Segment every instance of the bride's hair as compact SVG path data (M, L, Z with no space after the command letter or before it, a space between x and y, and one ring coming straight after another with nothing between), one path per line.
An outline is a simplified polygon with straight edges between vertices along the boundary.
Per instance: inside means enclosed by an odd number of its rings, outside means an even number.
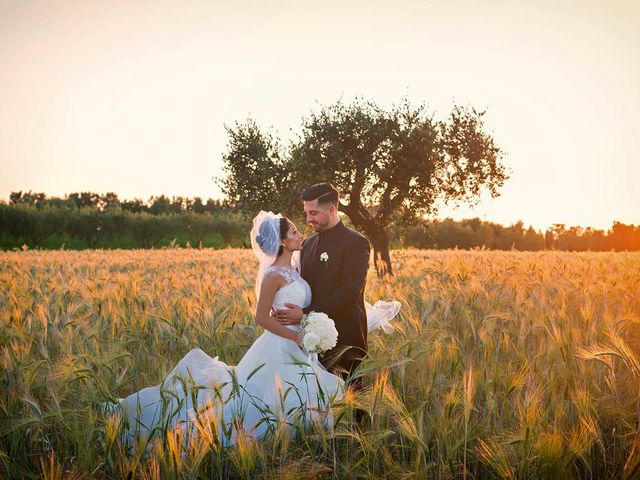
M279 222L280 240L282 240L286 239L290 227L290 223L287 217L282 217ZM284 248L282 244L280 244L277 256L279 257L283 252L283 248Z

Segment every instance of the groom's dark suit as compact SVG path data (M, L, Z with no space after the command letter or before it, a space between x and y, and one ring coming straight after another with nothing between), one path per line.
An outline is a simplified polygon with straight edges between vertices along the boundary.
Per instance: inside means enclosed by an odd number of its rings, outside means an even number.
M364 299L364 292L370 256L370 247L367 238L354 230L347 227L340 221L337 225L327 231L316 233L305 240L301 253L301 276L309 283L312 293L312 303L302 310L304 314L313 311L326 313L335 323L338 334L338 345L318 358L326 368L344 370L348 373L355 369L367 351L367 320ZM324 262L321 257L328 258Z

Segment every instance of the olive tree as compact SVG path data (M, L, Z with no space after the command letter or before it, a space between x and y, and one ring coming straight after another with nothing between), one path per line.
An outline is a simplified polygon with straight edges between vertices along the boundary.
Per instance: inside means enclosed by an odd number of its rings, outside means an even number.
M501 161L503 154L490 134L485 131L482 113L471 107L454 106L446 119L436 121L423 104L414 107L406 99L386 111L371 101L356 100L350 104L340 102L326 106L302 119L301 133L284 148L275 135L262 131L252 119L228 128L229 144L223 157L226 176L220 182L223 193L243 211L253 215L260 209L293 211L301 209L300 194L305 187L318 182L331 182L341 193L340 210L346 214L354 226L368 237L373 248L375 266L380 276L393 273L387 231L391 225L411 225L423 216L436 214L440 204L452 201L477 203L484 189L495 198L508 176Z

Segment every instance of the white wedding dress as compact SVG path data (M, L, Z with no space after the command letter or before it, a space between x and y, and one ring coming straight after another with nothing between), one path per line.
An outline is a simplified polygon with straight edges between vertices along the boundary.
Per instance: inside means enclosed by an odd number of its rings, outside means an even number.
M265 330L249 349L236 366L231 366L197 348L192 349L177 364L160 385L145 388L128 396L109 409L109 414L120 412L124 420L121 439L124 443L131 445L142 438L145 444L164 429L180 428L187 434L183 436L185 443L190 436L202 433L204 427L214 421L217 426L215 431L222 446L234 445L241 431L257 439L276 429L281 421L292 427L314 421L331 428L333 421L329 407L332 402L343 397L344 380L329 372L319 363L315 354L309 354L291 341ZM288 282L275 293L273 309L285 309L285 303L295 304L304 308L311 303L311 289L294 267L272 266L265 270L263 277L275 270ZM400 302L378 302L373 306L367 304L370 329L380 327L388 332L394 328L388 322L399 312ZM299 325L290 325L290 329L299 330Z

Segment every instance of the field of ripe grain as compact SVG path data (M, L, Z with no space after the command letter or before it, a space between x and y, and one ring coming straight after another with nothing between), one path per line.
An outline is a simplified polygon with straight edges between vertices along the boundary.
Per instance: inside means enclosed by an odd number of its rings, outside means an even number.
M234 365L261 331L253 322L255 262L249 250L174 249L143 251L48 251L0 252L0 478L20 478L414 478L625 478L640 477L640 253L588 253L456 251L392 251L397 276L381 282L371 270L365 295L368 301L397 299L403 304L393 335L374 332L370 337L370 356L363 366L367 388L335 406L338 422L333 432L316 430L301 433L293 440L284 435L223 449L202 441L184 455L177 454L171 432L148 458L129 454L116 440L114 421L106 421L99 403L159 383L181 357L195 346ZM350 412L357 405L369 413L361 428L352 422Z

